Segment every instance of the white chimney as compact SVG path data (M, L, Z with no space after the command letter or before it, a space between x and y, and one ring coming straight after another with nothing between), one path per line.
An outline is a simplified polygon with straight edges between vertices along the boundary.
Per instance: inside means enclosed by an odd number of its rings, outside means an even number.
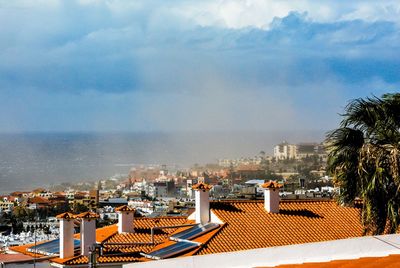
M77 217L75 218L81 219L80 237L81 247L81 255L89 256L89 248L93 246L96 242L96 220L100 216L95 213L89 212L85 212L75 216Z
M264 206L267 212L272 213L279 213L279 204L280 200L279 193L279 189L283 186L274 181L270 181L265 183L261 186L264 188Z
M59 215L57 215L57 217L60 221L60 244L59 246L60 250L60 257L61 259L73 257L74 255L74 236L73 238L74 232L74 215L71 213L66 212L68 213L63 213Z
M134 231L134 217L135 209L125 205L119 207L115 210L118 214L118 232L119 234L124 233L133 233Z
M204 224L210 222L210 208L209 191L212 187L213 186L203 183L198 183L194 185L193 184L192 189L195 190L195 217L196 223L199 223Z

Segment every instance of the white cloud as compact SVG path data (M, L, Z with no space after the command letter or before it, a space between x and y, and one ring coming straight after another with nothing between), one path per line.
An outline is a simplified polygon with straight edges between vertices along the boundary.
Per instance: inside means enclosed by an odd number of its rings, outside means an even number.
M338 108L347 98L381 91L381 87L393 89L400 81L398 73L399 27L394 23L386 20L397 20L398 5L391 1L382 2L294 1L164 1L110 1L56 1L43 8L29 6L30 1L16 1L13 5L0 1L0 88L5 99L10 98L9 105L0 108L5 113L15 114L16 121L0 117L0 125L6 126L18 121L21 125L9 127L20 129L48 129L55 125L59 130L89 128L97 130L112 129L179 129L183 130L244 128L251 129L318 127L328 128L336 116ZM49 116L48 122L39 119L44 115ZM56 117L64 117L64 127ZM14 90L19 90L14 94L8 94ZM25 106L19 99L26 101Z
M182 16L192 20L197 24L203 26L213 26L226 27L236 29L248 27L253 27L267 29L275 17L283 17L287 15L291 12L306 12L311 20L322 22L331 22L351 19L374 20L388 20L398 22L400 21L399 10L400 6L398 1L324 1L302 0L293 1L289 0L278 1L274 0L220 0L216 1L197 1L179 5Z

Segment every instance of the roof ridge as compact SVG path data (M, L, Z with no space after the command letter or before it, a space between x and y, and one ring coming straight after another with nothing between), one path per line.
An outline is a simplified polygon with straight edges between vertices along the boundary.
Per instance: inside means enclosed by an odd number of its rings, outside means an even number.
M210 200L210 203L240 203L238 202L245 203L263 203L264 201L264 199L251 200L247 199L225 199L223 200ZM288 203L291 202L333 202L337 202L333 199L281 199L280 202Z
M197 190L208 191L212 189L213 187L212 185L202 182L200 182L192 186L193 191L194 190Z
M82 257L87 257L82 255L77 255L75 256L74 256L70 258L69 258L63 262L63 264L67 264L68 262L73 261Z
M313 198L309 199L281 199L280 202L335 202L336 204L336 200L332 199L324 199Z
M134 212L135 210L136 209L127 205L123 205L121 206L120 206L116 208L115 209L116 212Z
M150 220L165 219L184 219L188 217L186 216L161 216L152 218L148 217L142 217L134 219L137 220L139 219L142 220Z
M89 212L85 212L75 215L75 218L86 219L93 219L101 217L96 213L88 211Z

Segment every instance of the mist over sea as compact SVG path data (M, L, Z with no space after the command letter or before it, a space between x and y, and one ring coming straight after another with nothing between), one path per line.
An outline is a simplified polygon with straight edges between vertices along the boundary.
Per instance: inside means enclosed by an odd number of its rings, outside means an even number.
M6 193L17 190L29 190L35 187L44 187L63 182L74 182L103 179L118 173L126 175L133 164L158 164L177 165L181 167L189 167L196 163L216 163L218 158L232 158L257 155L262 149L271 156L273 145L285 140L290 142L315 141L322 141L325 131L299 131L295 133L271 132L209 132L163 133L159 132L143 133L34 133L12 134L0 134L0 193Z

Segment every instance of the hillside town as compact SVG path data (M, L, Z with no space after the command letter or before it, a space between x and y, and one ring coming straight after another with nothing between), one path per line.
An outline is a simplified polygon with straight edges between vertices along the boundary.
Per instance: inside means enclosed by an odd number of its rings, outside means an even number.
M89 0L0 0L0 268L359 268L400 268L400 0L367 1L209 0L202 1Z
M97 227L103 227L117 223L118 215L116 208L123 206L128 206L134 208L137 215L150 218L174 216L187 217L194 211L195 203L195 191L191 188L199 183L205 183L213 186L209 193L212 200L260 200L264 197L262 185L267 181L273 180L282 184L282 188L279 193L282 199L329 199L333 197L334 191L331 179L325 173L326 154L321 145L316 143L292 145L285 142L275 146L272 157L262 151L254 157L235 159L220 159L217 164L195 165L186 169L178 169L164 165L139 165L132 167L128 175L116 175L110 178L91 182L71 183L64 183L47 188L40 188L29 191L16 191L0 197L0 245L2 252L7 252L10 247L59 238L59 221L56 216L65 212L77 214L87 212L98 213Z
M219 159L217 163L202 165L197 164L185 169L164 165L134 165L127 175L119 174L107 179L73 184L67 182L47 188L40 188L29 191L16 191L0 197L1 216L0 243L1 247L0 262L2 268L17 265L21 267L82 267L118 267L131 268L161 267L236 267L278 267L283 263L297 263L316 262L317 267L340 267L332 258L339 259L338 263L357 267L374 256L374 264L398 263L397 257L392 258L390 254L397 254L398 249L395 245L400 242L397 235L370 237L373 233L367 230L360 220L363 202L357 198L352 206L344 206L337 202L338 191L332 177L327 176L327 153L323 144L315 143L291 144L285 141L275 146L271 157L261 150L256 156L233 159ZM348 243L351 247L345 250Z

